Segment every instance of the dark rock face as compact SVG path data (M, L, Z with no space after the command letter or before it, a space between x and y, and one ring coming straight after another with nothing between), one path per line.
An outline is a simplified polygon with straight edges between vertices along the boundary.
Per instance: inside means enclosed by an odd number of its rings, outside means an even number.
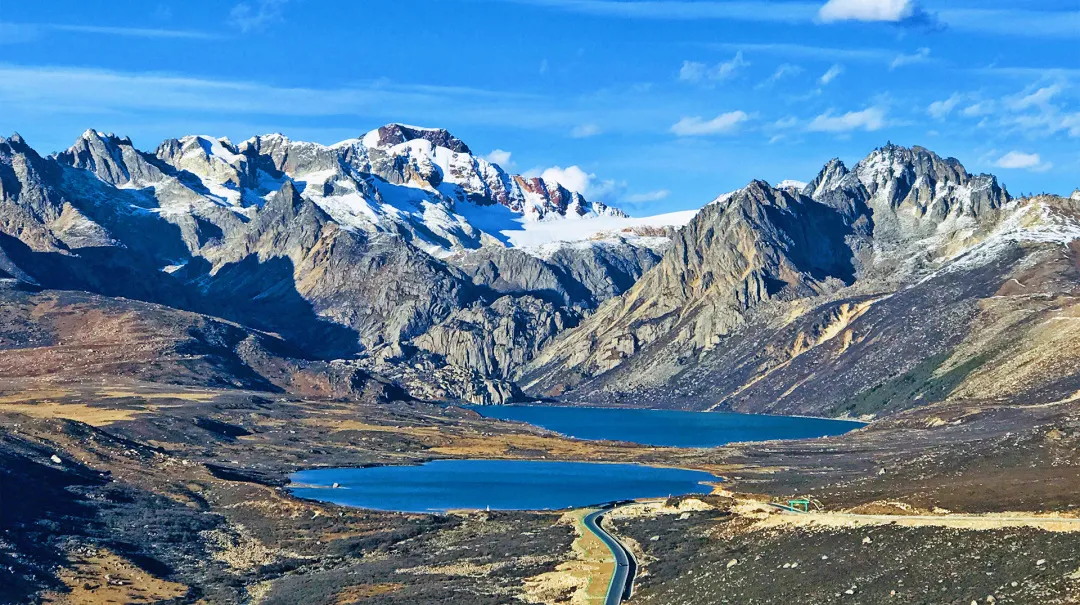
M584 246L563 246L542 257L517 249L490 247L478 250L450 261L471 278L473 283L501 294L525 294L584 312L590 312L603 302L629 289L642 275L659 261L661 255L652 248L624 242L599 242Z
M532 359L536 353L561 332L577 323L577 317L551 304L529 296L514 297L504 296L489 305L479 305L457 311L447 319L413 341L419 349L440 356L453 365L473 369L483 376L510 379L516 370Z
M472 152L466 144L443 129L430 129L416 128L398 124L392 124L378 128L378 143L383 146L392 146L414 140L425 140L437 146L445 148L457 153L472 154Z

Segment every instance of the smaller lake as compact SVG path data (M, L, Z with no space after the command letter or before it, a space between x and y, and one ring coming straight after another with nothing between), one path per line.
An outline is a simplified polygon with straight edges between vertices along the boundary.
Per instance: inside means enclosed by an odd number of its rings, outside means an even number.
M404 512L429 513L460 509L529 510L576 508L619 500L710 493L712 488L702 482L720 482L718 478L706 472L628 464L539 461L475 460L439 460L416 466L388 466L363 468L316 469L297 472L290 477L295 486L289 490L298 497L363 508Z
M760 415L717 412L696 412L641 409L552 406L467 406L485 417L525 422L580 439L625 441L646 445L680 447L714 447L734 442L813 438L840 435L865 425L859 422L801 417Z

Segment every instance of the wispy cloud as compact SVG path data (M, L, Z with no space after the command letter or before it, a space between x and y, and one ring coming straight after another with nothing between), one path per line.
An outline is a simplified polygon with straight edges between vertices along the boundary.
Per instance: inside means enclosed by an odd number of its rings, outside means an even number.
M134 110L144 113L186 113L307 117L320 116L378 116L443 121L454 119L547 128L584 122L579 114L552 108L536 95L462 87L424 85L378 81L338 88L277 87L251 81L214 79L162 73L128 72L49 66L21 66L0 64L0 104L8 112L16 109L37 111L44 107L55 113L91 115ZM80 91L78 95L71 95L73 88Z
M703 44L707 48L730 50L742 50L749 52L801 59L813 59L833 61L851 61L889 63L894 57L896 52L882 48L841 48L785 43L740 43L727 42Z
M671 132L679 136L698 136L718 134L729 134L738 130L743 123L750 119L750 115L740 110L722 114L710 120L706 120L701 117L685 117L671 127Z
M890 71L906 65L930 62L930 48L923 47L918 49L915 53L909 54L900 54L896 56L890 64Z
M860 111L849 112L835 116L831 110L814 118L807 127L808 131L819 132L843 133L857 130L874 131L882 129L886 123L886 111L883 107L873 106Z
M571 136L578 139L594 137L600 134L603 132L600 126L594 123L586 123L574 127L571 131Z
M245 33L264 29L269 25L283 20L283 9L288 0L254 0L254 2L242 2L234 6L230 12L229 22Z
M1055 97L1061 93L1064 87L1060 84L1054 84L1047 86L1041 87L1030 92L1026 92L1010 99L1007 102L1010 108L1017 110L1021 110L1033 107L1045 107Z
M819 84L824 86L829 84L844 72L843 66L838 64L833 64L819 79Z
M994 162L994 166L1005 169L1022 169L1037 172L1044 172L1050 170L1054 165L1049 162L1043 162L1038 153L1024 153L1017 151L1010 151Z
M948 98L931 103L926 111L934 118L939 120L943 119L952 113L959 105L963 101L963 97L959 94L955 93Z
M770 77L760 83L756 87L757 89L768 87L785 78L801 74L804 70L800 66L788 63L784 63L779 66Z
M741 70L751 64L744 58L742 51L738 51L732 59L717 64L711 67L704 63L691 61L684 61L679 73L679 80L687 82L699 82L705 80L721 81L732 78Z
M167 39L212 39L221 38L217 34L200 31L137 27L82 25L76 24L46 23L0 23L0 43L27 42L37 38L42 32L66 32L112 36Z
M988 100L981 100L973 103L964 108L960 112L960 114L966 117L979 117L989 115L995 111L995 102Z

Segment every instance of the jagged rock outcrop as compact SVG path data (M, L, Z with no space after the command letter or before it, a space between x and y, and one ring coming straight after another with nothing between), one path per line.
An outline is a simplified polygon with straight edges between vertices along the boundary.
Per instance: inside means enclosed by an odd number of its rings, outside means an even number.
M707 206L678 236L659 264L641 278L627 293L604 304L596 313L538 357L527 378L546 391L561 392L567 385L558 383L565 367L581 380L607 372L643 350L661 342L685 353L712 348L722 337L744 323L744 312L769 299L791 299L819 294L840 288L854 279L851 252L844 242L851 229L838 212L809 198L756 181L724 200ZM644 376L640 379L655 380L656 376Z
M578 316L532 296L503 296L490 305L478 305L457 311L447 319L412 341L421 350L440 356L450 364L475 370L483 376L507 379L513 378L516 371L532 359L554 337L577 323Z
M506 241L474 225L459 209L492 214L497 221L563 220L562 216L623 216L619 211L589 201L557 184L533 179L526 188L496 165L473 155L467 145L443 130L391 125L333 146L292 141L282 135L265 135L235 144L226 139L199 135L164 141L152 155L135 149L128 138L86 130L67 151L43 158L17 136L0 141L0 235L1 271L22 282L49 288L71 288L168 304L195 312L212 314L283 335L310 357L337 357L408 342L439 326L431 341L451 336L448 318L462 310L476 311L504 297L514 323L535 327L552 323L554 331L626 287L656 259L651 249L611 240L565 252L545 253L556 261L508 249ZM512 344L485 332L474 345L501 358L498 366L461 367L452 374L470 383L458 393L468 400L503 401L521 393L501 382L554 334L548 332L516 337ZM495 272L467 273L438 259L454 252L460 257L479 249ZM551 279L547 285L526 277L527 265ZM550 302L538 305L523 297L539 296ZM527 354L510 353L519 344Z
M922 147L906 148L890 144L872 152L849 172L840 160L831 160L805 189L804 193L844 213L863 240L856 251L861 272L894 280L902 280L930 266L939 259L965 247L981 229L996 224L998 212L1011 198L992 175L970 175L955 158L943 158Z
M448 260L471 278L474 284L485 287L502 294L526 294L588 313L606 300L627 290L649 269L659 261L660 255L655 249L621 240L609 240L580 245L557 246L540 254L512 248L488 247Z
M1069 305L1039 307L1010 289L1034 287L1048 300L1070 297L1072 244L1077 232L1077 197L1013 200L992 175L970 175L959 162L917 147L884 146L851 168L834 159L805 187L789 181L775 189L760 181L715 199L679 232L619 218L621 213L552 182L509 175L444 130L391 125L330 147L268 134L237 143L199 135L166 141L152 155L136 150L126 138L87 130L68 151L42 158L18 136L0 140L0 276L10 288L79 290L158 303L279 335L292 350L279 352L258 335L230 340L228 357L275 388L336 397L371 391L375 373L398 382L414 397L492 403L521 400L518 379L534 394L626 403L679 401L689 407L796 413L864 413L905 407L900 395L927 398L1008 382L983 363L989 358L1018 378L1011 392L1047 396L1073 384L1061 374L1069 356L1039 353L1055 385L995 353L1027 354L1008 333L1049 339L1015 320L1027 313L1047 318ZM908 379L937 386L916 392L900 387ZM554 221L566 221L570 241L561 241ZM610 228L580 230L592 216Z
M950 397L970 397L997 390L1047 401L1066 396L1073 383L1061 369L1071 357L1042 326L1073 305L1045 306L1038 300L1069 300L1078 283L1075 240L1080 237L1080 213L1074 201L1050 196L1014 201L991 175L971 175L954 159L943 159L925 149L887 146L873 152L850 171L838 160L831 160L794 201L779 203L785 194L758 183L719 198L686 227L662 261L629 291L607 303L575 329L559 337L524 370L523 386L533 394L562 395L566 401L826 415L878 415ZM811 209L830 218L824 222L807 219L796 209ZM1011 361L1006 352L1040 362L1029 365ZM813 258L816 266L798 260ZM1023 317L1041 317L1027 324Z
M383 343L404 341L419 334L471 300L472 294L467 284L436 259L420 251L398 237L389 234L356 232L341 228L322 208L302 197L290 181L285 183L237 238L206 250L205 257L210 264L205 277L199 277L202 267L185 267L183 276L199 283L206 299L222 301L228 315L266 329L289 335L291 339L325 355L340 356Z

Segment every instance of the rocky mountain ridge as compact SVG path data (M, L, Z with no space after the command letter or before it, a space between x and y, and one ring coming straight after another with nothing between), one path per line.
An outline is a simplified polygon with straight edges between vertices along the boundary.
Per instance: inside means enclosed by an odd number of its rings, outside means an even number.
M1073 246L1080 233L1080 210L1073 199L1047 196L1015 200L989 175L970 175L955 159L944 159L923 148L886 145L850 169L832 159L800 193L756 182L704 209L683 231L658 265L625 293L606 302L577 328L560 336L524 369L521 384L529 392L559 396L566 401L820 415L874 415L952 397L982 397L989 392L1047 402L1070 395L1073 383L1063 366L1072 355L1037 323L1067 321L1080 278ZM1021 371L1002 352L1009 350L1036 361ZM1033 323L1016 323L1026 312Z
M269 134L240 143L198 135L164 142L153 154L136 150L127 139L88 130L68 151L43 158L17 136L0 141L0 271L29 287L125 297L219 318L283 340L293 349L283 367L386 377L420 398L497 403L544 395L585 402L822 414L871 414L912 404L897 383L910 373L947 376L952 368L966 368L932 396L965 391L991 353L972 343L969 329L999 325L1000 291L1014 280L1034 289L1015 301L1031 313L1038 297L1068 296L1074 277L1067 261L1076 232L1075 198L1012 199L992 175L972 175L957 161L918 147L882 146L851 168L833 159L807 184L787 180L775 188L759 180L715 199L693 217L648 224L552 184L509 175L444 130L391 125L328 147ZM507 234L508 216L514 225L589 225L570 240L519 248ZM1059 393L1047 381L1068 384L1055 369L1029 387ZM1035 265L1045 268L1031 287L1028 274ZM1018 346L1003 335L994 351Z
M469 219L489 225L624 219L622 212L588 200L556 183L508 175L500 167L472 155L467 145L443 130L390 125L333 146L293 142L279 135L255 137L236 146L227 140L195 135L163 142L153 154L135 150L130 140L88 129L69 150L44 158L17 136L0 140L0 221L4 272L28 284L133 298L223 318L282 336L312 359L358 358L360 365L396 376L414 360L380 350L389 347L427 357L420 365L441 373L447 359L470 360L483 351L503 350L499 366L460 366L451 371L439 396L495 403L521 394L505 380L531 354L505 353L510 348L532 351L554 334L534 334L529 327L557 318L557 331L574 324L603 300L622 291L658 259L665 237L616 234L536 252L516 249L497 232L485 232ZM506 325L502 332L481 331L461 317ZM446 335L457 328L480 335L479 341ZM459 344L475 342L476 351L458 351Z

